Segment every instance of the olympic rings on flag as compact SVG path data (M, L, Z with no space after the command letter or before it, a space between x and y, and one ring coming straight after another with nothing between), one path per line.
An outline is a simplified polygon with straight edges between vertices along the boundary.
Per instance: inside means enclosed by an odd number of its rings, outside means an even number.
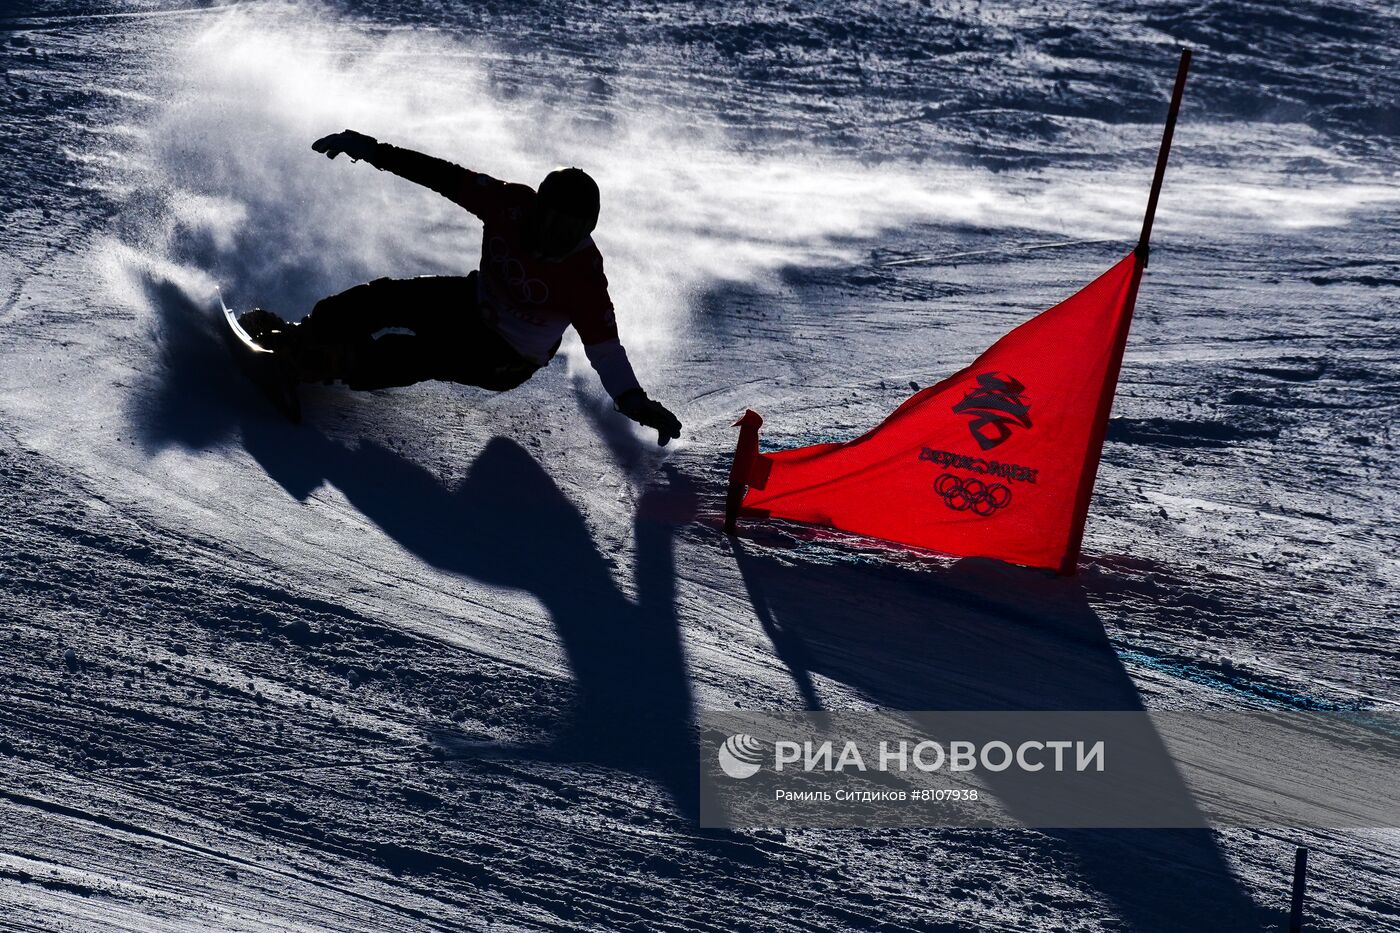
M989 516L1010 503L1012 495L1008 487L1000 483L988 484L980 480L971 478L965 480L951 473L943 473L935 481L934 490L943 500L947 507L955 511L972 511L979 516Z

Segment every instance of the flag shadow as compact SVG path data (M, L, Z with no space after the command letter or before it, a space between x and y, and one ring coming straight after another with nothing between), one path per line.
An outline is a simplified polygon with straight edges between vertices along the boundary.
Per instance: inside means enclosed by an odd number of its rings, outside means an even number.
M967 559L939 571L867 564L797 563L780 560L772 550L734 539L736 558L756 613L809 709L823 708L814 677L830 678L855 690L881 708L901 710L1143 710L1142 700L1078 582L990 561ZM1277 918L1256 906L1234 877L1210 829L1101 830L993 831L987 842L996 846L995 835L1010 832L1043 840L1049 858L1068 853L1084 882L1112 902L1127 929L1145 933L1200 929L1260 930ZM1026 790L1012 779L989 775L988 788L1015 814L1017 794ZM1198 813L1186 785L1181 782L1169 803L1183 813ZM1148 736L1168 774L1176 771L1154 732Z

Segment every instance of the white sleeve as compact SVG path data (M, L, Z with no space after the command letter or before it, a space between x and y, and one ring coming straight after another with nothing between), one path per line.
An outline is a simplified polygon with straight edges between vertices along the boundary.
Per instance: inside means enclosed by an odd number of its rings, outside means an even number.
M632 389L640 387L624 348L617 338L590 344L585 344L584 348L590 363L598 374L605 389L613 399Z

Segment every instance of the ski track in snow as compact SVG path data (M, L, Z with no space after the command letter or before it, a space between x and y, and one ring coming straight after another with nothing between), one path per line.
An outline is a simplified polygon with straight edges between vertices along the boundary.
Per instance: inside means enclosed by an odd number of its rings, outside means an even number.
M1397 19L1380 5L1173 3L1043 8L996 4L765 6L537 4L464 10L428 2L210 8L138 2L45 4L1 18L0 460L0 930L147 930L1260 930L1280 927L1293 845L1310 846L1309 930L1400 930L1397 832L701 831L695 827L695 710L736 706L912 709L1395 708L1395 411L1400 401L1393 241ZM1173 60L1173 39L1198 47L1077 579L906 552L812 528L753 527L735 544L717 531L735 416L756 407L770 448L848 438L1119 258L1135 233ZM210 313L214 283L290 307L369 275L451 271L476 257L472 225L366 169L311 158L299 134L359 122L514 177L578 157L604 179L603 250L643 380L686 421L684 442L660 453L616 420L585 367L557 362L522 389L494 399L439 385L357 396L333 388L307 390L307 424L282 425L229 366ZM1108 236L1114 243L1025 252L1009 246Z

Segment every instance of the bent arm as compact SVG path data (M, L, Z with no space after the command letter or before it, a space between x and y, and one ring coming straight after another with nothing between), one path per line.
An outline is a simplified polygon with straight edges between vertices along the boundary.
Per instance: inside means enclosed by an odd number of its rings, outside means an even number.
M606 391L615 400L627 392L640 387L625 349L618 338L614 337L593 343L585 343L584 349L590 363L597 373Z
M672 439L679 437L682 427L680 421L660 403L650 399L641 387L620 340L612 304L607 295L606 280L602 273L601 257L595 257L599 291L594 302L587 303L573 318L573 323L581 338L589 360L615 404L616 409L630 419L658 431L658 443L664 446Z
M586 354L606 390L614 400L628 391L640 387L620 338L613 305L608 294L607 280L603 273L601 256L594 253L592 274L597 277L589 281L588 292L575 296L579 303L574 309L571 320L583 343Z

